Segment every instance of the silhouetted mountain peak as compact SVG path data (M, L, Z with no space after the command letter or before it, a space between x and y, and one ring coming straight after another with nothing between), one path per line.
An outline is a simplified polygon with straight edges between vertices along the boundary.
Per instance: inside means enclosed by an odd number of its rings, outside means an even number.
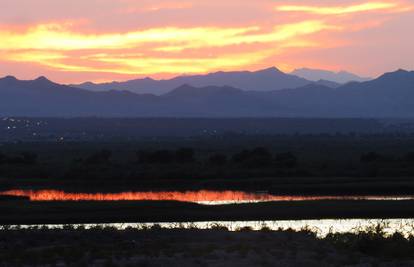
M386 73L383 75L405 75L410 73L411 72L404 69L398 69L398 70L391 72Z
M167 96L183 96L187 95L194 94L195 91L199 90L199 88L196 88L191 86L187 84L184 84L174 89L170 92L164 95Z
M93 82L84 82L86 83L82 83L81 85L86 86L90 86L97 85Z
M411 72L404 69L400 69L402 68L399 69L395 72L402 72L406 73Z
M378 78L378 80L391 79L411 78L414 78L414 71L409 71L402 69L398 69L397 71L385 73Z
M16 77L12 76L7 76L3 78L0 78L0 84L6 85L8 86L16 84L18 81Z
M33 81L37 83L48 84L54 84L53 82L48 79L44 76L40 76Z
M38 81L50 81L44 76L39 76L39 77L34 80Z
M267 68L262 70L256 71L256 73L263 74L273 74L278 73L276 74L282 73L278 68L274 67L269 67L271 68Z
M7 82L14 82L18 81L16 77L8 75L9 76L6 76L0 79L0 81Z

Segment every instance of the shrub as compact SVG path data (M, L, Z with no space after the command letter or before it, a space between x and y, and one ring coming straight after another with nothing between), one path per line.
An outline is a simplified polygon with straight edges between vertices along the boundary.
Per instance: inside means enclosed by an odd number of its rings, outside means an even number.
M210 156L208 160L209 164L217 166L222 166L226 164L227 163L227 159L226 155L222 154L215 154L211 156Z
M108 150L102 150L98 152L97 152L89 157L87 158L85 162L88 164L102 164L107 163L109 162L112 155L112 152Z
M11 164L22 164L31 165L36 163L37 161L37 154L29 152L23 152L19 155L14 157L4 157L3 160L8 163Z
M191 163L195 161L195 154L193 149L191 148L181 148L177 150L175 154L176 160L177 162L182 163Z
M290 152L286 152L288 153L281 153L276 155L275 158L275 159L277 166L287 168L292 168L296 166L297 164L297 157L292 153Z
M232 158L234 162L238 163L250 168L265 167L271 165L272 159L272 155L267 149L260 147L259 147L252 150L244 150L239 153L235 154Z
M138 161L141 163L148 164L168 164L173 162L174 158L174 156L172 152L167 150L156 150L158 151L151 152L147 151L143 151L137 152Z
M363 154L360 159L362 163L370 163L377 162L383 159L384 157L382 155L375 152L368 152L370 153Z

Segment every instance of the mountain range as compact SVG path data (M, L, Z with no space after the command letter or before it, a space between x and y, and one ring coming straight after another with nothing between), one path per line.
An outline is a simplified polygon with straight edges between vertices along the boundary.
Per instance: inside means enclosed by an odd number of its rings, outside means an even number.
M290 73L291 75L295 75L311 81L315 81L324 80L331 81L336 83L343 84L350 82L356 81L357 82L362 82L366 81L371 80L371 78L363 77L361 77L352 73L344 71L336 72L335 72L324 70L317 69L301 68L302 69L297 69Z
M219 86L229 86L243 89L249 91L271 91L304 86L313 82L297 76L284 73L276 68L270 68L253 72L248 71L228 72L217 72L204 75L185 76L181 76L166 80L155 80L151 78L137 79L124 82L114 82L98 84L89 82L71 86L92 91L127 90L136 93L149 93L157 95L161 95L167 93L181 85L186 84L196 87ZM336 86L336 83L331 83L331 86Z
M332 88L318 83L306 83L293 89L261 90L260 84L252 90L244 90L230 86L218 86L196 87L192 85L181 85L159 96L151 94L138 94L127 91L112 90L100 92L96 92L55 83L44 77L28 81L22 81L10 76L0 79L0 116L59 117L80 117L87 116L110 117L332 117L414 117L414 71L399 70L394 72L387 73L376 79L364 82L352 82ZM277 70L267 70L262 74L278 72Z
M181 85L186 84L196 87L219 86L229 86L242 89L249 91L271 91L291 88L295 88L307 85L311 83L315 83L334 88L351 81L366 81L370 78L363 78L348 72L341 72L337 73L323 70L303 69L296 70L290 74L285 73L274 67L252 72L248 71L228 72L217 72L204 75L184 76L179 76L171 79L163 80L156 80L151 78L137 79L121 82L113 82L96 84L91 82L71 85L71 86L94 91L127 90L136 93L149 93L157 95L161 95L167 93Z

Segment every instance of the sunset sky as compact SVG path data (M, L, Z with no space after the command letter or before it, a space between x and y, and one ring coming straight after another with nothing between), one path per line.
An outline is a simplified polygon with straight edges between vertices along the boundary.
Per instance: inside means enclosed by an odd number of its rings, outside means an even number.
M351 71L364 76L376 76L384 72L400 68L414 69L414 0L369 1L365 0L292 0L288 1L254 0L169 0L0 0L0 76L13 75L21 79L31 79L41 75L62 83L76 83L88 80L98 82L114 80L124 80L148 76L156 78L166 78L183 74L205 73L221 70L254 70L275 66L284 71L290 71L296 68L304 67Z

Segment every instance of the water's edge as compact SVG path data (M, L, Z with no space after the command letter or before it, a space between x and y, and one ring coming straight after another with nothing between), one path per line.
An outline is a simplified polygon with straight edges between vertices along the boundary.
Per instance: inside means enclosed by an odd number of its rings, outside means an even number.
M10 229L18 230L21 229L38 228L57 229L61 229L69 226L74 228L81 227L88 229L96 227L109 227L121 230L129 228L143 229L148 229L155 226L168 229L189 229L193 228L200 229L205 229L226 228L230 231L237 231L246 227L255 230L261 230L265 229L274 231L279 230L291 230L298 231L306 229L316 233L318 237L324 237L330 233L354 233L371 230L380 225L382 230L385 235L390 235L398 231L406 236L414 234L414 219L323 219L321 220L289 220L267 221L223 221L201 222L177 222L167 223L163 222L141 223L116 223L82 224L59 224L25 225L13 225L0 227L1 230Z

